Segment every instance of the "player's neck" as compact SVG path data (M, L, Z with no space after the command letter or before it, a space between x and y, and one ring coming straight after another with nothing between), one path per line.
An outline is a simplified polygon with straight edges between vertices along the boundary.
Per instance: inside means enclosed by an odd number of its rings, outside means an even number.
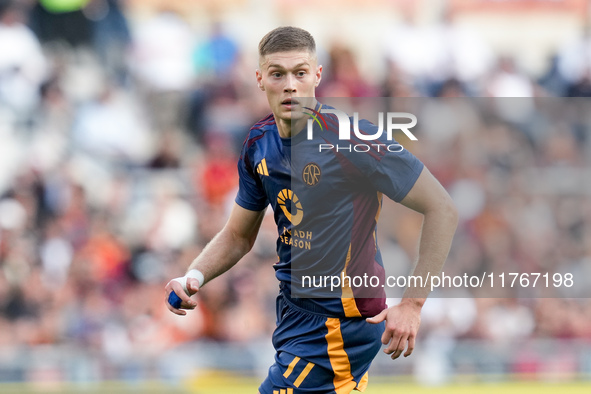
M291 116L296 115L294 119L287 119L276 116L275 117L276 124L281 138L290 138L294 137L306 128L309 115L304 116L298 111L302 111L304 107L308 109L317 107L317 102L314 97L308 98L302 98L298 97L299 105L302 107L298 110L293 112ZM302 113L306 115L306 112Z
M288 120L280 119L276 118L276 122L279 134L281 138L289 138L293 137L298 134L303 130L307 123L307 117L303 117L294 122Z

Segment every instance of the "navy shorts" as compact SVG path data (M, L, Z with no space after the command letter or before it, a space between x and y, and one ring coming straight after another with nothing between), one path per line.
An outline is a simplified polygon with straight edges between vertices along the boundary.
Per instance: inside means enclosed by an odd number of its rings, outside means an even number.
M275 363L271 366L267 377L259 388L260 394L337 393L335 394L349 393L355 389L362 391L367 387L369 366L381 347L381 337L386 323L374 324L367 323L364 318L344 318L332 317L309 311L297 306L281 294L277 297L277 327L273 335L273 344L276 350Z

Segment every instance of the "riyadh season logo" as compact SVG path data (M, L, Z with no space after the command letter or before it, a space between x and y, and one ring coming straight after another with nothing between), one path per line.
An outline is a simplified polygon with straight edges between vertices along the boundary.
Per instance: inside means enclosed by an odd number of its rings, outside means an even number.
M369 134L359 129L359 116L358 112L353 112L353 129L351 126L351 120L347 113L336 109L322 108L318 111L308 107L303 108L310 112L303 112L311 117L307 122L307 139L312 141L313 137L314 123L318 125L321 131L328 129L328 124L323 114L332 114L336 116L338 120L338 135L340 141L348 141L350 144L319 144L319 152L334 150L338 151L361 152L367 152L373 147L380 151L380 149L390 152L399 152L403 150L403 147L397 143L387 145L377 140L386 132L386 137L388 141L393 141L392 134L394 130L401 130L410 140L414 141L418 140L409 129L413 127L417 124L417 120L416 116L410 113L400 112L386 112L385 117L383 112L378 112L378 124L377 131L373 134ZM351 144L351 130L352 129L356 138L362 141L377 141L378 143L360 143ZM399 119L408 119L407 123L399 123ZM386 120L386 126L384 129L384 117Z

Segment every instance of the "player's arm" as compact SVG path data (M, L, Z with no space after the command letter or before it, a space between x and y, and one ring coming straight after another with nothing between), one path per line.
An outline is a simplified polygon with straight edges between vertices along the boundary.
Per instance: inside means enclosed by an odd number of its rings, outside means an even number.
M234 204L230 217L223 228L206 246L196 259L190 264L188 271L195 269L203 274L205 283L225 272L236 264L244 255L250 251L254 243L264 216L264 211L251 211ZM179 315L185 315L186 311L181 309L193 309L197 303L186 294L181 284L172 279L165 287L165 303L170 311ZM186 283L187 291L193 296L199 289L198 279L188 278ZM182 299L181 308L174 308L168 301L171 291L175 292Z
M458 220L457 210L450 196L428 169L424 167L415 184L400 203L424 215L420 238L418 260L412 275L421 276L425 282L428 274L432 276L440 274L449 251ZM408 288L400 303L383 311L374 317L367 320L371 323L378 323L386 319L386 326L382 339L383 344L390 344L383 352L391 355L392 359L398 358L408 345L405 357L409 356L414 348L416 335L420 324L420 313L429 291L426 282L423 288Z

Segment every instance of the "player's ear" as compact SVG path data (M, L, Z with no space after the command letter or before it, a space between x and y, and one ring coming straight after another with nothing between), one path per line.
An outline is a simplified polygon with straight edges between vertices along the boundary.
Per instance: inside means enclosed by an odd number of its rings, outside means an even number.
M316 74L316 78L315 87L319 87L318 86L321 80L322 74L322 65L318 65L317 67Z
M256 71L256 78L258 87L263 91L265 91L264 85L262 79L262 74L260 70L258 68Z

